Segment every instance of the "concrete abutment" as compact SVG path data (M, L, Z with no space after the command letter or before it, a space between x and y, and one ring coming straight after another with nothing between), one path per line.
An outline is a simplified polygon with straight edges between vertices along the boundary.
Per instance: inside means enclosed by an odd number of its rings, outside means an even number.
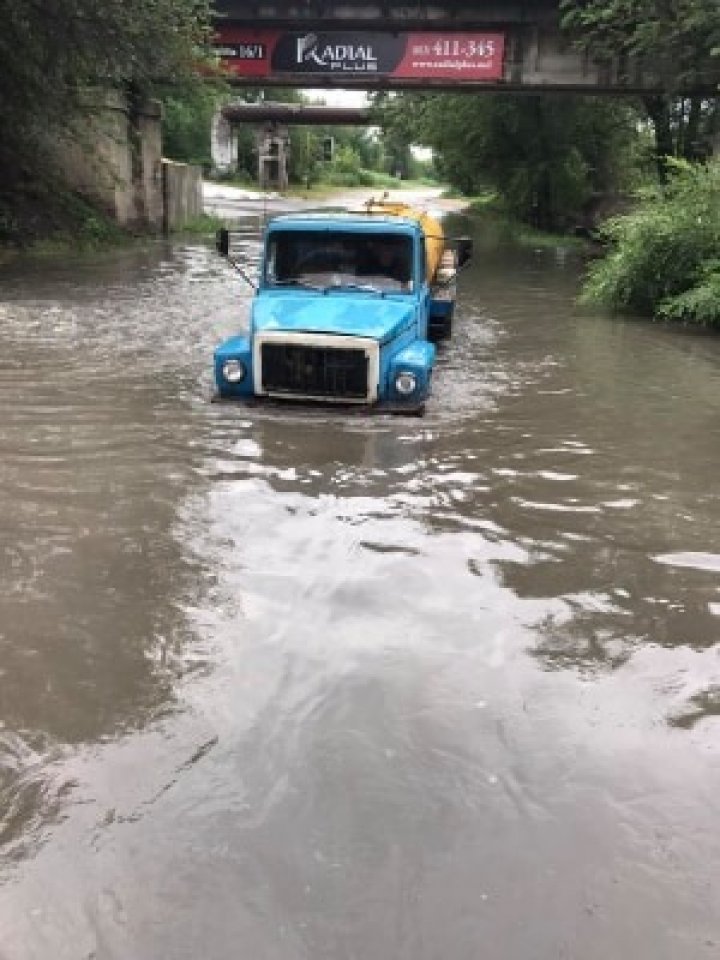
M167 161L162 155L162 108L158 101L133 99L118 91L92 90L85 95L84 129L75 129L52 146L60 173L68 187L95 203L123 228L154 232L179 228L202 213L202 177L200 168Z

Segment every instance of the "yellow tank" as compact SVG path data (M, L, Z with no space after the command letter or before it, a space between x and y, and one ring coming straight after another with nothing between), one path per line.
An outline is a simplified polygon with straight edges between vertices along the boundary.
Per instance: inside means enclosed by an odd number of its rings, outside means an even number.
M435 218L405 203L390 201L384 197L379 200L371 199L365 204L365 210L370 214L378 214L388 216L395 216L417 220L420 224L425 236L427 276L431 281L435 278L441 263L445 249L445 237L441 223Z

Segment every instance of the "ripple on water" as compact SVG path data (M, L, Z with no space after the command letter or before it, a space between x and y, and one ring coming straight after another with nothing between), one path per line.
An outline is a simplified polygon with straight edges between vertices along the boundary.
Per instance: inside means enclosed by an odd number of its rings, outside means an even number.
M668 566L716 573L720 573L720 554L697 552L679 552L667 554L658 555L653 558L657 563Z

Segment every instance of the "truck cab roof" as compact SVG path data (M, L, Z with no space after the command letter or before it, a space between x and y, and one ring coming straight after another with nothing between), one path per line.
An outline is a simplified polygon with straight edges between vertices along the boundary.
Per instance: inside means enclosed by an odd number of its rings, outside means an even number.
M351 232L393 231L408 233L420 232L421 228L417 220L407 217L386 214L366 213L353 213L319 212L317 213L293 213L277 215L268 222L268 229L283 228L308 230L319 229L337 229Z

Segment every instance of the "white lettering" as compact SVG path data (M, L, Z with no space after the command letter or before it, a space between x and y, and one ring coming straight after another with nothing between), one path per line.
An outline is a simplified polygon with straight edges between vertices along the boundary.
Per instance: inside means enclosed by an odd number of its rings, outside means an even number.
M314 35L298 38L296 45L296 63L301 64L310 61L323 68L354 69L358 70L369 69L377 69L378 60L371 45L335 44L327 44L322 48Z

